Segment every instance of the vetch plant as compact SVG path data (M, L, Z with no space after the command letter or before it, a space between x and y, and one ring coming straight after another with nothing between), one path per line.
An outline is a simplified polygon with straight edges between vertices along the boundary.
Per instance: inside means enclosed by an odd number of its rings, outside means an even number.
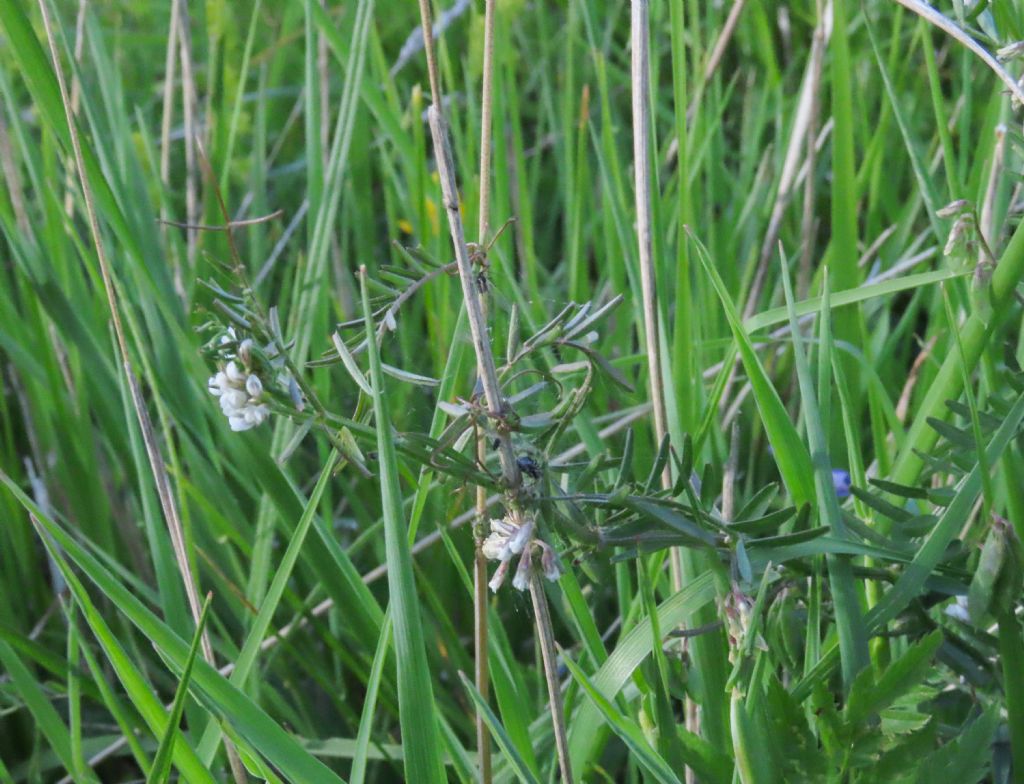
M642 781L695 784L1017 782L1024 772L1023 475L1022 270L1019 24L1012 3L668 2L524 4L518 0L267 4L66 4L0 1L0 596L0 671L0 781L379 782Z

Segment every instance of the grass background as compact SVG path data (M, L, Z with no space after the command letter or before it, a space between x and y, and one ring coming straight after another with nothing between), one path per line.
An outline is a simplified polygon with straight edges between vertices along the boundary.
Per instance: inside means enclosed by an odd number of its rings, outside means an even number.
M0 462L6 487L0 495L0 781L225 779L224 733L256 776L296 781L403 780L399 673L410 657L387 646L392 622L415 626L425 642L424 736L452 780L474 779L473 697L458 675L473 672L470 527L447 527L473 506L473 488L454 480L435 485L401 455L393 467L413 557L401 567L417 606L388 611L387 514L379 483L348 468L333 476L330 442L309 435L283 460L296 428L282 416L252 432L232 434L204 385L213 368L200 352L214 299L203 278L231 285L217 263L230 257L225 235L161 226L157 218L214 225L224 222L192 138L198 136L233 217L280 216L237 232L238 248L259 300L275 308L299 366L328 352L334 325L362 315L356 270L407 264L395 242L447 262L452 257L426 121L424 53L402 54L419 17L414 3L191 3L168 53L172 8L160 3L54 4L55 40L77 99L76 119L134 364L181 513L185 552L210 603L206 624L220 665L242 661L275 629L304 620L304 626L223 680L198 658L181 692L182 732L167 733L169 710L197 638L113 335L39 7L21 0L0 0L0 275ZM728 635L717 629L692 641L686 658L653 656L659 631L714 621L731 590L727 572L706 552L686 558L687 588L673 595L661 553L610 565L604 556L585 557L549 594L559 642L567 653L567 718L578 774L594 781L663 780L683 759L707 781L795 780L783 760L758 760L749 749L821 748L832 780L870 781L886 752L963 767L964 780L1020 780L1022 685L1005 664L1021 654L1014 534L1024 522L1016 363L1022 359L1017 285L1024 260L1017 224L1021 136L1005 86L976 54L911 11L892 3L833 0L818 78L812 48L822 9L807 1L748 0L713 75L703 76L732 4L660 1L651 4L653 239L670 433L677 449L689 433L711 506L728 474L737 511L779 480L788 499L851 541L895 548L913 566L808 547L787 585L756 606L766 650L751 651L737 691L726 690ZM648 402L631 172L629 3L497 1L491 227L515 218L490 251L497 353L514 302L527 335L572 301L626 299L601 329L598 346L636 391L601 382L559 445L592 456L623 453L623 433L602 440L598 430ZM503 590L490 607L497 778L549 780L556 775L542 668L526 598ZM442 275L405 306L382 348L384 362L443 380L442 393L388 380L384 420L401 432L430 431L437 401L471 393L474 371L457 280ZM438 53L466 226L476 226L483 7L475 1L438 39ZM882 707L848 697L861 665L880 679L894 660L925 706L919 726L874 734ZM1008 1L937 7L991 50L1024 36L1021 3ZM970 199L997 264L992 283L971 284L978 255L941 256L953 220L936 213L952 199ZM907 485L949 489L948 495L831 502L830 467ZM1001 623L955 624L941 608L988 567ZM352 411L359 392L338 366L308 368L310 385L334 412ZM628 425L637 475L645 476L658 450L645 416ZM993 513L1010 521L1002 560L983 561ZM684 692L701 705L700 737L685 733L679 711ZM833 312L816 300L785 310L787 275L800 301L825 291L827 267ZM784 328L795 313L820 316L796 345ZM809 159L800 96L820 144ZM758 598L765 562L756 562L744 590ZM126 733L133 740L94 765L88 761ZM843 676L828 670L838 628ZM173 772L161 773L163 738L173 749ZM958 562L941 561L952 538L963 542ZM847 512L868 531L843 532Z

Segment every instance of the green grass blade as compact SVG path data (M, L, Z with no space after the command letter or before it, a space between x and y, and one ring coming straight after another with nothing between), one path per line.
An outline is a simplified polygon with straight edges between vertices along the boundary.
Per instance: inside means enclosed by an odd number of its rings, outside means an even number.
M166 728L161 738L153 763L146 780L148 784L162 784L169 780L173 750L178 736L178 730L188 693L193 666L201 646L202 633L207 621L212 595L208 595L204 603L183 671L175 695Z
M810 457L777 392L760 361L732 300L704 245L691 233L700 260L723 307L751 385L769 440L772 445L782 478L796 505L815 502L815 495L813 481L814 473Z
M460 672L459 675L464 687L472 699L476 707L480 712L491 733L518 779L526 784L539 784L539 780L534 775L530 768L519 753L517 748L495 714L471 681L465 674Z
M242 690L255 664L261 644L266 636L297 561L304 542L316 516L319 504L339 458L337 451L332 450L289 542L281 561L235 663L235 667L230 676L230 682ZM211 761L219 743L220 735L219 725L212 721L204 734L198 750L201 757L207 764Z
M828 453L827 423L823 422L820 414L813 376L802 342L788 270L783 257L781 264L781 277L789 315L790 329L801 396L801 402L814 470L814 480L818 512L822 524L829 526L838 538L846 538L846 528L833 486L831 457ZM848 689L855 677L868 663L868 643L850 559L845 556L831 554L826 556L841 652L843 679ZM823 329L828 330L829 298L828 272L826 268L823 293ZM823 351L830 341L827 331Z
M14 650L6 642L0 641L0 659L16 690L21 696L36 722L37 726L76 783L97 781L94 775L79 773L77 764L72 754L70 732L45 693L41 685Z
M571 658L563 655L563 660L575 680L582 688L599 711L606 722L626 745L634 759L640 763L651 775L653 779L664 784L681 784L680 779L676 776L671 767L650 745L638 725L620 713L610 701L598 690L587 676Z
M406 776L408 780L428 783L445 781L436 719L436 712L423 637L422 623L406 529L393 429L367 288L365 267L361 274L363 307L366 329L375 421L377 431L379 476L385 531L386 555L398 674L398 691Z
M289 777L302 781L341 782L340 778L308 753L255 703L203 660L194 664L193 681L198 699L221 717L229 717L239 733L271 763ZM39 524L41 536L50 538L85 574L96 586L166 658L180 672L188 656L188 644L165 625L138 599L136 595L61 527L44 515L35 503L25 495L7 475L0 472L0 479ZM93 604L77 577L58 552L58 563L64 564L62 570L69 583L75 587L75 595L83 614L104 645L112 664L121 667L119 677L126 674L134 679L132 698L156 734L163 732L166 713L150 692ZM207 781L206 769L192 752L195 767L187 774L190 781ZM175 745L176 765L181 769L177 759L178 752L192 749L184 742Z
M633 673L650 654L652 649L651 618L636 623L618 643L605 662L589 680L606 699L613 699L631 678ZM569 724L569 741L573 770L584 771L587 761L595 759L604 741L604 735L600 730L604 723L596 706L590 700L582 705ZM705 573L690 583L681 591L662 603L658 609L658 623L661 629L669 629L677 626L714 598L714 585L711 573Z
M832 308L855 304L901 292L962 277L969 274L965 271L937 270L904 276L832 293L830 303ZM745 320L742 325L749 332L788 322L788 308L784 305L766 310ZM819 312L822 304L822 297L812 297L795 303L796 316L801 317Z
M349 779L349 784L363 784L370 751L370 739L377 702L377 696L391 642L391 627L390 614L386 613L367 683L363 706L359 724Z

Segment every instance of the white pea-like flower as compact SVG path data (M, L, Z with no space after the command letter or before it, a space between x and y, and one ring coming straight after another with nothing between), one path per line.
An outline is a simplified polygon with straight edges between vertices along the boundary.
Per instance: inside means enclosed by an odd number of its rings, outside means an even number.
M490 524L490 533L481 544L481 551L488 560L498 561L499 565L489 583L490 589L496 592L504 582L510 569L513 558L520 557L511 585L522 592L528 588L533 572L533 559L536 551L540 551L541 571L548 580L557 581L561 574L561 567L556 553L550 546L535 536L536 523L534 518L529 517L518 523L510 516L500 519L491 519Z
M514 588L520 591L524 591L528 589L533 570L531 553L524 553L520 559L512 584Z
M520 554L531 540L534 527L534 520L528 519L512 533L508 540L508 545L509 551L513 554Z
M246 405L248 398L244 391L233 388L229 388L220 395L220 405L223 412L226 416L231 416L236 410L240 410Z
M510 561L504 559L499 565L488 584L488 586L492 592L496 592L502 585L506 577L509 567Z
M541 545L542 552L541 557L541 567L545 578L552 582L557 582L562 574L562 570L557 553L548 545L542 542Z

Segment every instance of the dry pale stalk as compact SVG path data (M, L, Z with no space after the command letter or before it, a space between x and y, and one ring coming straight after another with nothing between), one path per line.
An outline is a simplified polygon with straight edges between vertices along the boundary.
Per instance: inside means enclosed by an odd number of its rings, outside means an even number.
M508 512L516 524L522 524L522 512L516 497L521 484L521 476L515 457L508 431L503 422L507 410L501 391L487 330L483 307L465 240L460 212L456 178L440 103L440 92L432 43L429 8L425 0L421 0L420 7L431 82L433 102L428 111L437 168L454 249L476 356L479 376L489 414L497 426L498 453L507 494ZM556 666L553 657L545 656L544 661L549 690L550 706L562 779L566 782L573 782ZM534 595L535 617L539 638L553 641L553 634L545 598L542 591L538 594L533 587L537 579L535 575L531 582L531 591ZM543 612L537 610L538 605L543 605Z
M979 230L984 241L988 248L995 250L998 238L994 223L994 207L1003 168L1005 153L1007 129L1005 125L1001 124L995 128L996 141L986 190L979 217ZM982 248L980 262L988 261L985 255L986 251Z
M77 66L81 63L84 45L84 32L85 14L87 7L87 0L80 0L76 19L73 58ZM67 172L64 201L65 216L72 217L74 202L74 175L71 169ZM72 75L70 103L72 115L77 116L79 108L81 87L77 72L73 70Z
M743 310L743 319L749 318L756 310L765 281L769 261L774 250L785 212L795 188L799 185L801 176L811 178L813 173L809 168L800 166L805 144L814 144L815 153L823 142L824 131L831 125L831 119L817 138L809 132L814 106L815 81L820 82L820 75L815 78L815 67L820 70L822 62L815 64L813 54L805 71L799 99L773 207L758 259L758 265ZM828 0L821 12L815 34L821 36L823 48L828 41L832 31L832 2ZM732 392L739 364L738 356L733 362L721 398L720 408L726 411L733 402Z
M185 194L187 223L198 223L199 207L197 191L196 158L194 141L197 137L196 120L198 105L192 58L191 36L187 3L179 1L175 3L179 16L178 22L179 54L181 66L185 156ZM187 238L187 256L190 273L194 268L198 246L198 234L190 233Z
M645 337L648 361L649 381L656 438L660 444L668 430L659 344L656 284L652 253L650 133L648 23L649 10L647 0L632 0L632 95L633 141L636 211L636 224L641 280ZM667 463L662 483L671 483L670 470Z
M424 49L427 61L432 104L437 107L441 107L440 79L433 42L433 28L429 0L419 0L421 19L421 27L424 40Z
M631 37L632 53L631 64L633 143L637 238L641 281L645 339L648 362L649 384L656 440L660 445L665 438L668 430L660 347L656 279L652 254L652 184L650 155L649 46L649 8L647 0L632 0ZM669 555L673 589L677 591L682 588L682 557L678 548L673 548ZM671 464L667 461L661 478L664 489L672 486Z
M519 487L521 478L508 433L500 424L506 412L506 405L501 393L495 362L491 348L481 300L465 240L453 163L448 143L445 123L437 104L432 104L428 110L436 163L455 253L480 377L488 412L498 425L499 456L504 481L510 492Z
M651 133L650 108L649 5L647 0L633 0L631 18L631 71L634 174L635 180L636 224L641 281L644 327L655 435L659 445L663 443L668 431L660 348L656 280L652 250L652 180L650 155ZM673 547L668 554L673 591L680 591L683 586L683 557L679 547ZM686 707L688 729L695 732L699 725L696 704L688 700ZM666 461L661 480L664 489L672 488L671 461ZM686 776L688 780L693 776L688 769Z
M949 18L922 0L895 0L901 5L915 13L931 24L945 32L980 58L997 76L1004 83L1015 102L1024 103L1024 90L1014 77L1006 71L996 58L977 42L962 28Z
M552 715L560 717L564 716L564 709L558 676L557 655L553 635L550 615L541 575L535 571L530 580L530 592L537 624L538 635ZM564 721L554 721L555 739L560 761L562 780L565 784L572 784L573 780L569 761L567 733Z
M804 184L804 199L802 221L803 250L798 272L797 293L799 298L806 298L809 289L812 258L814 247L813 239L815 223L814 211L815 179L813 175L816 161L816 142L820 113L820 89L824 58L825 38L823 26L819 24L814 31L810 56L811 60L810 69L810 99L809 124L806 139L807 154L806 161L807 174ZM822 11L819 6L819 18Z
M475 686L485 702L489 694L488 634L488 572L487 559L482 549L487 515L487 492L485 487L476 487L476 518L474 534L474 672ZM483 72L482 78L481 145L479 176L478 244L484 248L488 240L490 200L490 178L492 131L495 0L486 0L485 15ZM476 715L476 734L480 780L482 784L490 784L492 776L491 740L482 712L478 707ZM486 457L486 436L481 428L477 438L477 458L482 464Z
M172 0L165 63L165 72L162 101L159 171L161 184L169 191L170 179L170 138L174 112L174 87L178 45L178 29L180 21L180 12L177 6L182 0ZM165 242L171 253L172 275L174 288L179 297L184 301L186 296L179 255L175 246ZM161 204L160 211L161 218L166 220L168 216L166 204ZM165 238L168 233L164 225L161 230Z

